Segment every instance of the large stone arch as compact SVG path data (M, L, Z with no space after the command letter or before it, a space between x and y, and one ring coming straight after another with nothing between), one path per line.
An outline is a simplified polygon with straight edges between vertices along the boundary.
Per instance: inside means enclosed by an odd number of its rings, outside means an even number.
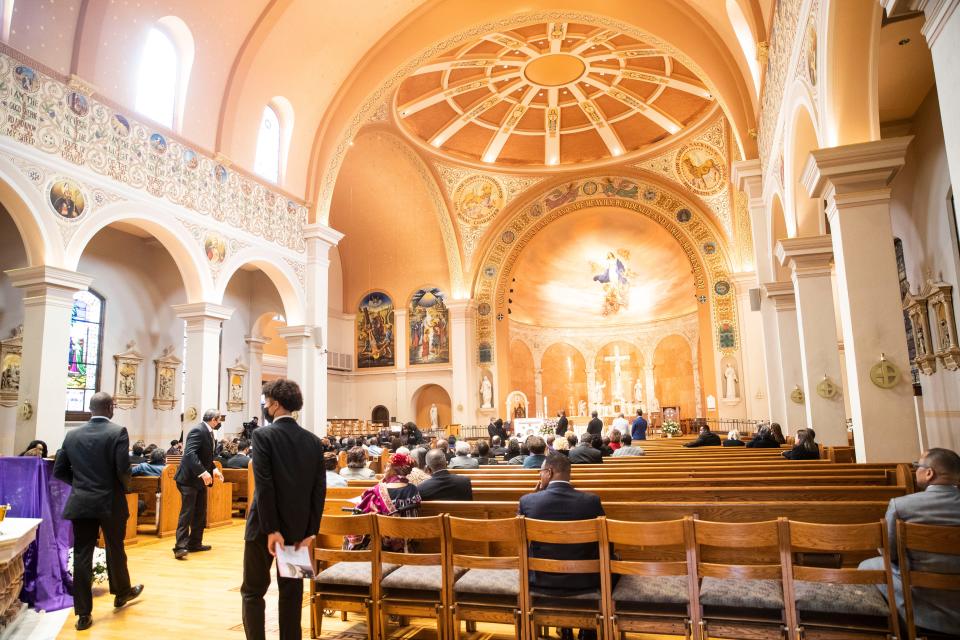
M822 138L817 122L816 110L813 105L813 100L805 83L797 81L785 106L786 120L786 128L783 135L784 147L783 159L784 167L784 184L786 211L790 237L819 235L821 231L821 223L820 206L818 200L810 197L801 184L801 175L811 152L822 147Z
M263 271L277 289L283 306L283 313L289 326L301 325L306 321L304 293L297 275L289 264L283 263L264 249L251 247L243 249L229 257L220 270L215 286L215 302L221 302L231 278L242 266L251 265Z
M44 202L45 198L27 178L7 159L0 157L0 202L12 218L18 230L26 252L28 266L36 266L44 264L63 267L63 246L61 236L53 219L55 215L50 206Z

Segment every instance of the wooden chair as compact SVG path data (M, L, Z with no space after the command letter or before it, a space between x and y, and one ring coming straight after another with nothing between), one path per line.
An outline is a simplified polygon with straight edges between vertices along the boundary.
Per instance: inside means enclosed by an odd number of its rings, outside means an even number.
M698 578L702 578L697 597L700 609L700 638L779 639L788 637L789 630L794 628L791 610L783 606L790 596L784 593L782 562L788 550L786 544L788 537L785 517L774 521L743 523L713 522L694 520L694 551Z
M609 554L603 517L591 520L571 521L546 521L523 518L525 543L574 544L597 544L599 560L558 560L532 557L527 553L527 570L555 574L600 574L600 584L595 592L572 596L557 596L539 592L526 581L522 582L523 596L527 605L526 618L529 631L528 639L535 640L539 637L537 632L540 627L595 629L598 638L602 638L608 615L604 594L610 594Z
M523 567L526 550L523 528L523 516L513 518L485 520L445 517L448 582L451 586L449 608L452 640L460 638L460 621L475 622L479 621L514 625L516 638L526 640L527 634L523 615L526 609L521 583L526 581ZM461 569L467 571L454 581L453 572ZM494 551L506 552L506 555L493 554Z
M917 524L897 520L897 553L902 586L906 621L909 640L920 638L934 640L938 638L956 636L923 631L918 633L915 619L914 588L919 588L954 591L960 591L960 573L948 573L925 571L913 565L920 565L916 552L959 556L960 552L960 527L953 526Z
M437 625L437 639L444 640L448 635L447 623L448 583L446 579L450 574L446 565L443 515L425 517L398 517L378 515L376 544L380 544L383 537L406 540L412 547L405 553L380 550L380 561L385 565L395 565L394 569L382 579L377 606L380 624L381 640L388 638L387 625L389 615L434 618ZM451 574L455 580L463 572L454 570ZM415 545L422 545L425 551L417 551ZM430 546L438 551L426 552Z
M322 629L323 610L328 609L365 614L369 637L375 640L379 638L379 621L376 615L376 605L379 595L380 582L384 574L389 572L391 568L381 569L379 544L375 544L377 537L377 522L373 514L347 516L323 515L313 552L317 577L311 584L310 594L311 612L311 638L318 638ZM370 542L365 550L343 550L343 539L347 536L369 536Z
M792 611L791 617L795 622L794 637L798 639L873 638L889 638L898 636L898 620L892 578L889 544L885 521L866 524L819 524L788 521L790 553L786 556L784 576L789 585L786 591L791 595L786 604ZM794 558L796 554L804 556L811 554L840 554L833 567L799 565ZM882 554L884 570L859 570L856 564L866 556L873 556L879 547ZM886 599L875 586L884 584ZM851 560L848 554L856 554Z
M636 522L605 519L607 541L615 546L616 554L610 561L611 587L615 576L619 578L608 599L609 620L607 637L611 640L621 638L624 632L640 632L693 638L699 629L699 610L696 604L696 569L693 551L693 520L689 516L677 520L654 522Z

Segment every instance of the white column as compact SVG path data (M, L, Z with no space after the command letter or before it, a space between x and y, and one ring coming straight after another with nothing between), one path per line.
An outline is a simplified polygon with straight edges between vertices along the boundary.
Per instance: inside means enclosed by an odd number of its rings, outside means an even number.
M596 380L596 368L589 368L586 370L587 390L587 415L590 415L591 412L595 410L599 410L594 397L594 392Z
M703 394L700 376L701 361L700 356L700 349L698 343L694 343L692 350L692 369L695 398L695 407L696 417L706 417L701 399Z
M535 384L535 409L534 416L539 416L548 417L543 414L543 395L542 370L539 366L535 368L534 386Z
M66 400L66 368L69 345L70 320L74 293L88 289L93 277L67 270L46 266L38 266L5 271L12 285L23 290L24 317L21 371L14 445L15 453L25 449L31 440L38 439L47 443L49 452L54 453L62 443L64 435ZM28 404L31 410L28 418L22 411Z
M770 253L769 236L770 227L769 216L763 201L762 172L759 159L753 159L733 163L733 181L737 188L747 195L753 243L756 280L754 284L745 281L741 284L749 288L760 287L759 283L776 281L776 277ZM765 373L767 415L774 421L786 422L786 406L782 392L783 378L778 355L776 313L773 305L761 302L760 321L760 330L754 333L755 325L751 325L751 334L759 337L763 347L761 356ZM741 335L746 335L747 324L741 319ZM748 393L746 384L741 384L743 396ZM755 395L751 388L749 395Z
M415 416L407 417L411 407L411 400L407 392L407 370L409 357L408 348L408 311L404 309L394 309L395 363L396 368L395 377L395 403L397 419L402 422L408 420L415 420Z
M794 435L798 429L806 426L806 413L803 404L798 404L791 399L791 395L796 388L803 389L803 382L795 299L792 282L770 282L763 285L763 289L767 298L773 303L775 325L777 332L776 347L782 369L781 387L773 390L771 394L776 393L781 397L784 408L783 418L779 419L784 430Z
M861 462L897 462L915 460L919 453L914 407L889 208L890 185L903 163L911 136L812 151L804 170L801 182L811 197L826 199L833 247L846 368L857 458ZM881 356L900 370L899 379L891 389L880 388L871 381L871 369L881 361Z
M806 424L814 429L820 442L829 446L847 446L846 414L841 393L832 398L822 398L818 392L818 386L826 377L836 385L841 386L841 374L834 305L831 264L833 255L831 236L816 236L780 240L776 252L780 262L791 269L796 301L806 415Z
M645 391L644 404L643 408L645 412L651 411L653 407L659 406L656 398L655 389L655 380L654 373L655 365L652 364L652 354L650 359L645 361L646 363L644 367Z
M245 341L248 346L248 403L248 416L260 416L260 402L262 386L263 348L270 339L259 336L246 336Z
M313 394L314 390L309 380L309 371L310 367L308 351L312 349L314 341L313 328L306 325L294 325L292 326L279 327L275 330L279 336L285 340L287 348L287 366L286 377L300 385L304 398L304 409L300 413L300 423L307 428L313 425L303 421L305 414L307 396Z
M326 434L328 405L327 360L329 312L328 295L329 251L343 238L343 234L323 224L315 223L304 226L304 236L307 247L305 306L306 311L305 324L312 337L310 341L298 340L303 350L304 370L299 381L304 391L304 405L300 423L321 437Z
M184 319L186 326L186 350L185 419L188 423L201 418L206 409L222 409L219 402L220 342L223 321L232 315L233 309L225 306L202 302L177 305L172 306L178 318ZM197 418L190 420L191 409L195 410Z
M450 341L453 397L451 398L453 423L473 425L478 423L478 369L476 357L475 324L475 317L477 305L474 300L452 300L447 303L450 317Z

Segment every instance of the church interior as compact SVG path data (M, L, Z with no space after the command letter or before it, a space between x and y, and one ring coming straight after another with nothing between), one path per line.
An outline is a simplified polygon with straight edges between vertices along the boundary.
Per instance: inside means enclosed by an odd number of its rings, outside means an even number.
M107 391L131 443L177 444L211 407L226 415L219 437L241 437L253 416L264 421L262 384L288 377L304 390L296 421L336 448L358 435L388 442L408 422L419 426L427 448L449 438L476 444L499 419L514 438L554 435L560 415L581 439L595 416L608 437L618 418L649 422L645 455L596 478L574 464L573 483L602 496L610 521L681 521L680 550L700 519L744 524L714 537L749 548L752 525L799 521L876 527L890 499L917 491L910 466L933 448L960 450L960 340L952 291L960 282L960 223L954 197L960 178L960 7L956 0L487 0L363 0L359 3L301 0L0 0L0 457L0 503L11 503L7 522L31 515L13 486L15 458L42 441L51 460L69 433L88 423L92 395ZM126 540L131 571L147 584L143 603L109 613L106 591L96 598L94 638L130 638L139 628L165 629L160 638L212 628L217 638L243 638L239 594L244 516L253 498L253 469L227 478L207 508L214 555L173 567L168 545L180 499L171 472L129 494L135 507ZM459 591L445 584L436 617L379 604L326 606L311 587L304 597L303 632L325 638L460 638L530 638L564 624L537 621L521 588L514 619L452 605ZM788 605L770 636L726 629L692 603L682 625L615 614L612 596L596 616L601 637L803 637ZM502 463L474 476L474 508L424 503L423 516L454 517L511 518L538 478ZM787 451L804 430L815 430L821 461L779 461L755 449L685 449L702 426L749 440L770 422L781 425ZM65 594L57 629L22 629L12 638L81 638ZM326 513L336 518L372 481L328 489ZM19 606L18 589L0 589L0 637ZM30 557L16 579L0 570L0 587L29 585ZM186 575L211 597L193 602L179 591ZM274 591L267 598L268 638L277 616Z

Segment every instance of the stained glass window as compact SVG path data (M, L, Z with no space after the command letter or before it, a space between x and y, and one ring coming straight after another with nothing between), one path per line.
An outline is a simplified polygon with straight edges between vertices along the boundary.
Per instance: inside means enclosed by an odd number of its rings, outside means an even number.
M102 348L103 298L92 291L83 291L75 293L71 315L67 370L67 404L66 409L68 414L79 414L88 412L90 397L99 390L100 368Z

